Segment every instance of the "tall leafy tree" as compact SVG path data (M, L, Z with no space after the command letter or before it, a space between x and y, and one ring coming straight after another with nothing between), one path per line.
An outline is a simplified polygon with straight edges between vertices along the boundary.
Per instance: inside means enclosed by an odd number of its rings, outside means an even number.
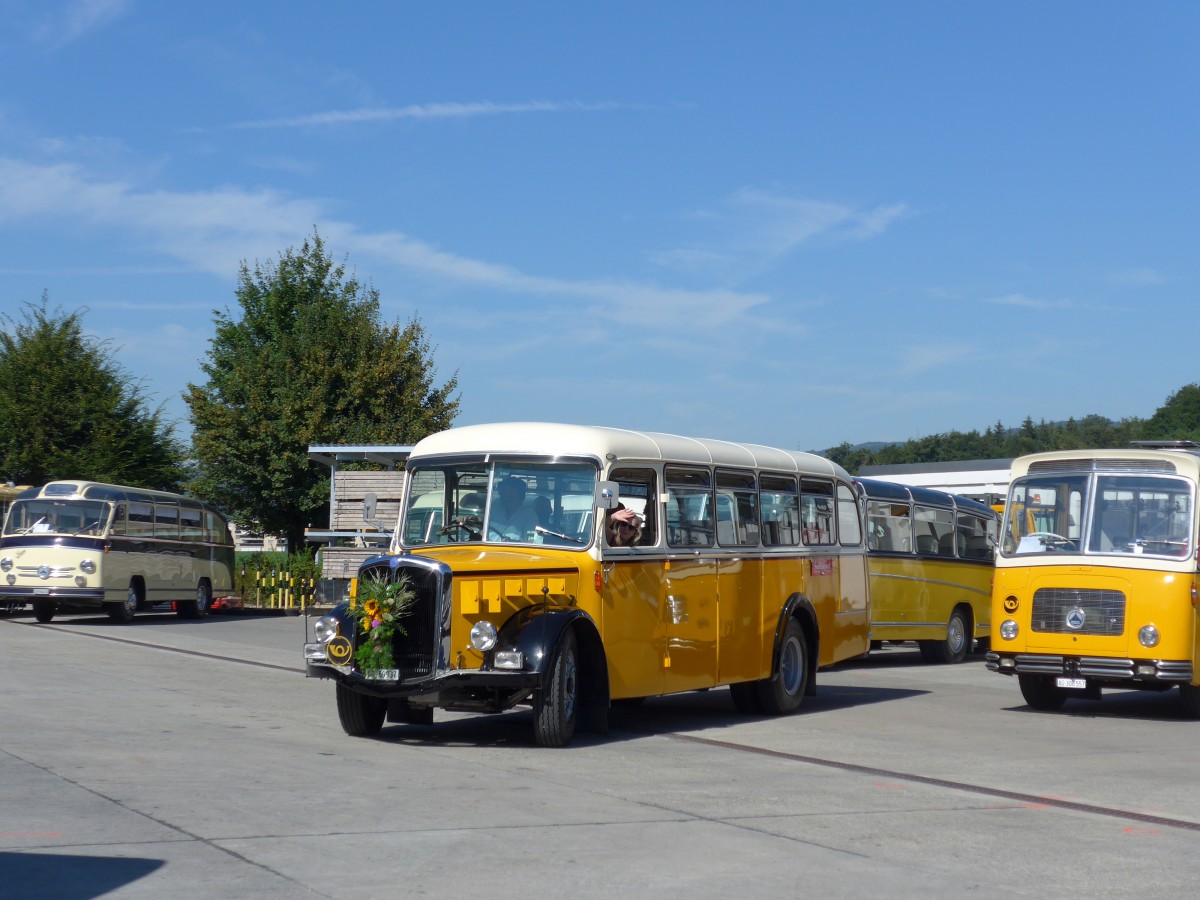
M1153 439L1184 439L1200 441L1200 384L1192 383L1182 387L1168 397L1145 424L1145 437Z
M173 435L174 426L162 417L161 407L151 408L140 384L115 361L110 344L85 333L82 322L85 309L67 313L59 308L51 311L46 293L39 304L25 303L20 317L0 316L4 325L0 338L0 476L17 483L38 484L57 479L86 479L168 490L178 489L183 479L183 450Z
M189 384L185 394L194 428L193 451L200 471L195 492L227 507L239 523L286 535L291 550L303 549L303 531L325 513L329 497L328 471L311 463L306 452L310 444L412 443L451 424L458 410L457 375L437 386L431 346L419 321L388 324L380 322L379 295L332 262L318 233L298 250L288 249L276 263L241 267L237 290L238 313L214 311L216 331L201 367L209 381L202 385Z

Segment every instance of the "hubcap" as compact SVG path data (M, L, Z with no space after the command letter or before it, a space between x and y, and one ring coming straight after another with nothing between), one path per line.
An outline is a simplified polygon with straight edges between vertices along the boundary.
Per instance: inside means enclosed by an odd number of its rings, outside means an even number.
M803 656L797 639L793 638L787 641L781 650L780 667L780 680L787 695L795 695L799 690L804 677Z
M962 621L957 616L950 620L948 631L948 645L953 653L959 653L965 644L965 629Z

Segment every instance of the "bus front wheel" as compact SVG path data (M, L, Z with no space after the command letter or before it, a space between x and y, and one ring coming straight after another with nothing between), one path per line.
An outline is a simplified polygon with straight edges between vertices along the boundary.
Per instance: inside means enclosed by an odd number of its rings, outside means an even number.
M126 598L124 602L108 604L107 611L109 617L115 621L125 624L132 622L139 605L139 590L136 582L131 582L128 587Z
M1023 697L1028 705L1034 709L1046 711L1053 711L1062 707L1067 697L1065 692L1054 685L1051 676L1030 674L1018 674L1019 685Z
M537 744L541 746L559 748L567 746L573 737L576 725L579 693L577 647L577 641L573 631L568 631L563 637L549 670L545 687L536 691L534 695L534 733Z
M369 696L356 692L340 682L336 686L336 697L339 720L346 734L357 737L373 737L379 734L383 726L387 710L387 702L381 698Z
M952 612L947 625L947 634L943 640L923 640L918 642L922 658L931 663L949 664L960 663L965 659L971 647L973 639L971 633L973 629L966 613L959 607Z
M52 601L36 601L34 604L34 612L36 620L41 623L50 623L56 614L56 604Z
M1190 719L1200 719L1200 686L1196 686L1188 684L1180 684L1179 688L1180 692L1180 698L1184 711L1186 717Z
M804 630L798 621L793 618L787 622L778 650L778 668L774 677L757 683L759 699L763 712L769 715L779 715L794 712L801 704L806 691L810 675L809 668L808 647Z

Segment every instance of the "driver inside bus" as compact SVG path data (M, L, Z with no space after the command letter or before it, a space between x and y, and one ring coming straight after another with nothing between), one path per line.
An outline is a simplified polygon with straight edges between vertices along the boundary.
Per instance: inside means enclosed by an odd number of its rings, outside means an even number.
M537 521L535 512L524 504L527 487L522 479L510 475L500 482L497 493L492 502L488 527L489 535L512 541L524 541L532 538Z

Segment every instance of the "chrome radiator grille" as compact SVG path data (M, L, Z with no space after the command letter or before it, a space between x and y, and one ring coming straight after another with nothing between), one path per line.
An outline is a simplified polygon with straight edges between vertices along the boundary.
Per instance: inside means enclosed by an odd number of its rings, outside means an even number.
M1120 636L1124 631L1126 598L1123 592L1112 590L1065 588L1041 588L1034 593L1030 628L1035 632L1112 636Z

